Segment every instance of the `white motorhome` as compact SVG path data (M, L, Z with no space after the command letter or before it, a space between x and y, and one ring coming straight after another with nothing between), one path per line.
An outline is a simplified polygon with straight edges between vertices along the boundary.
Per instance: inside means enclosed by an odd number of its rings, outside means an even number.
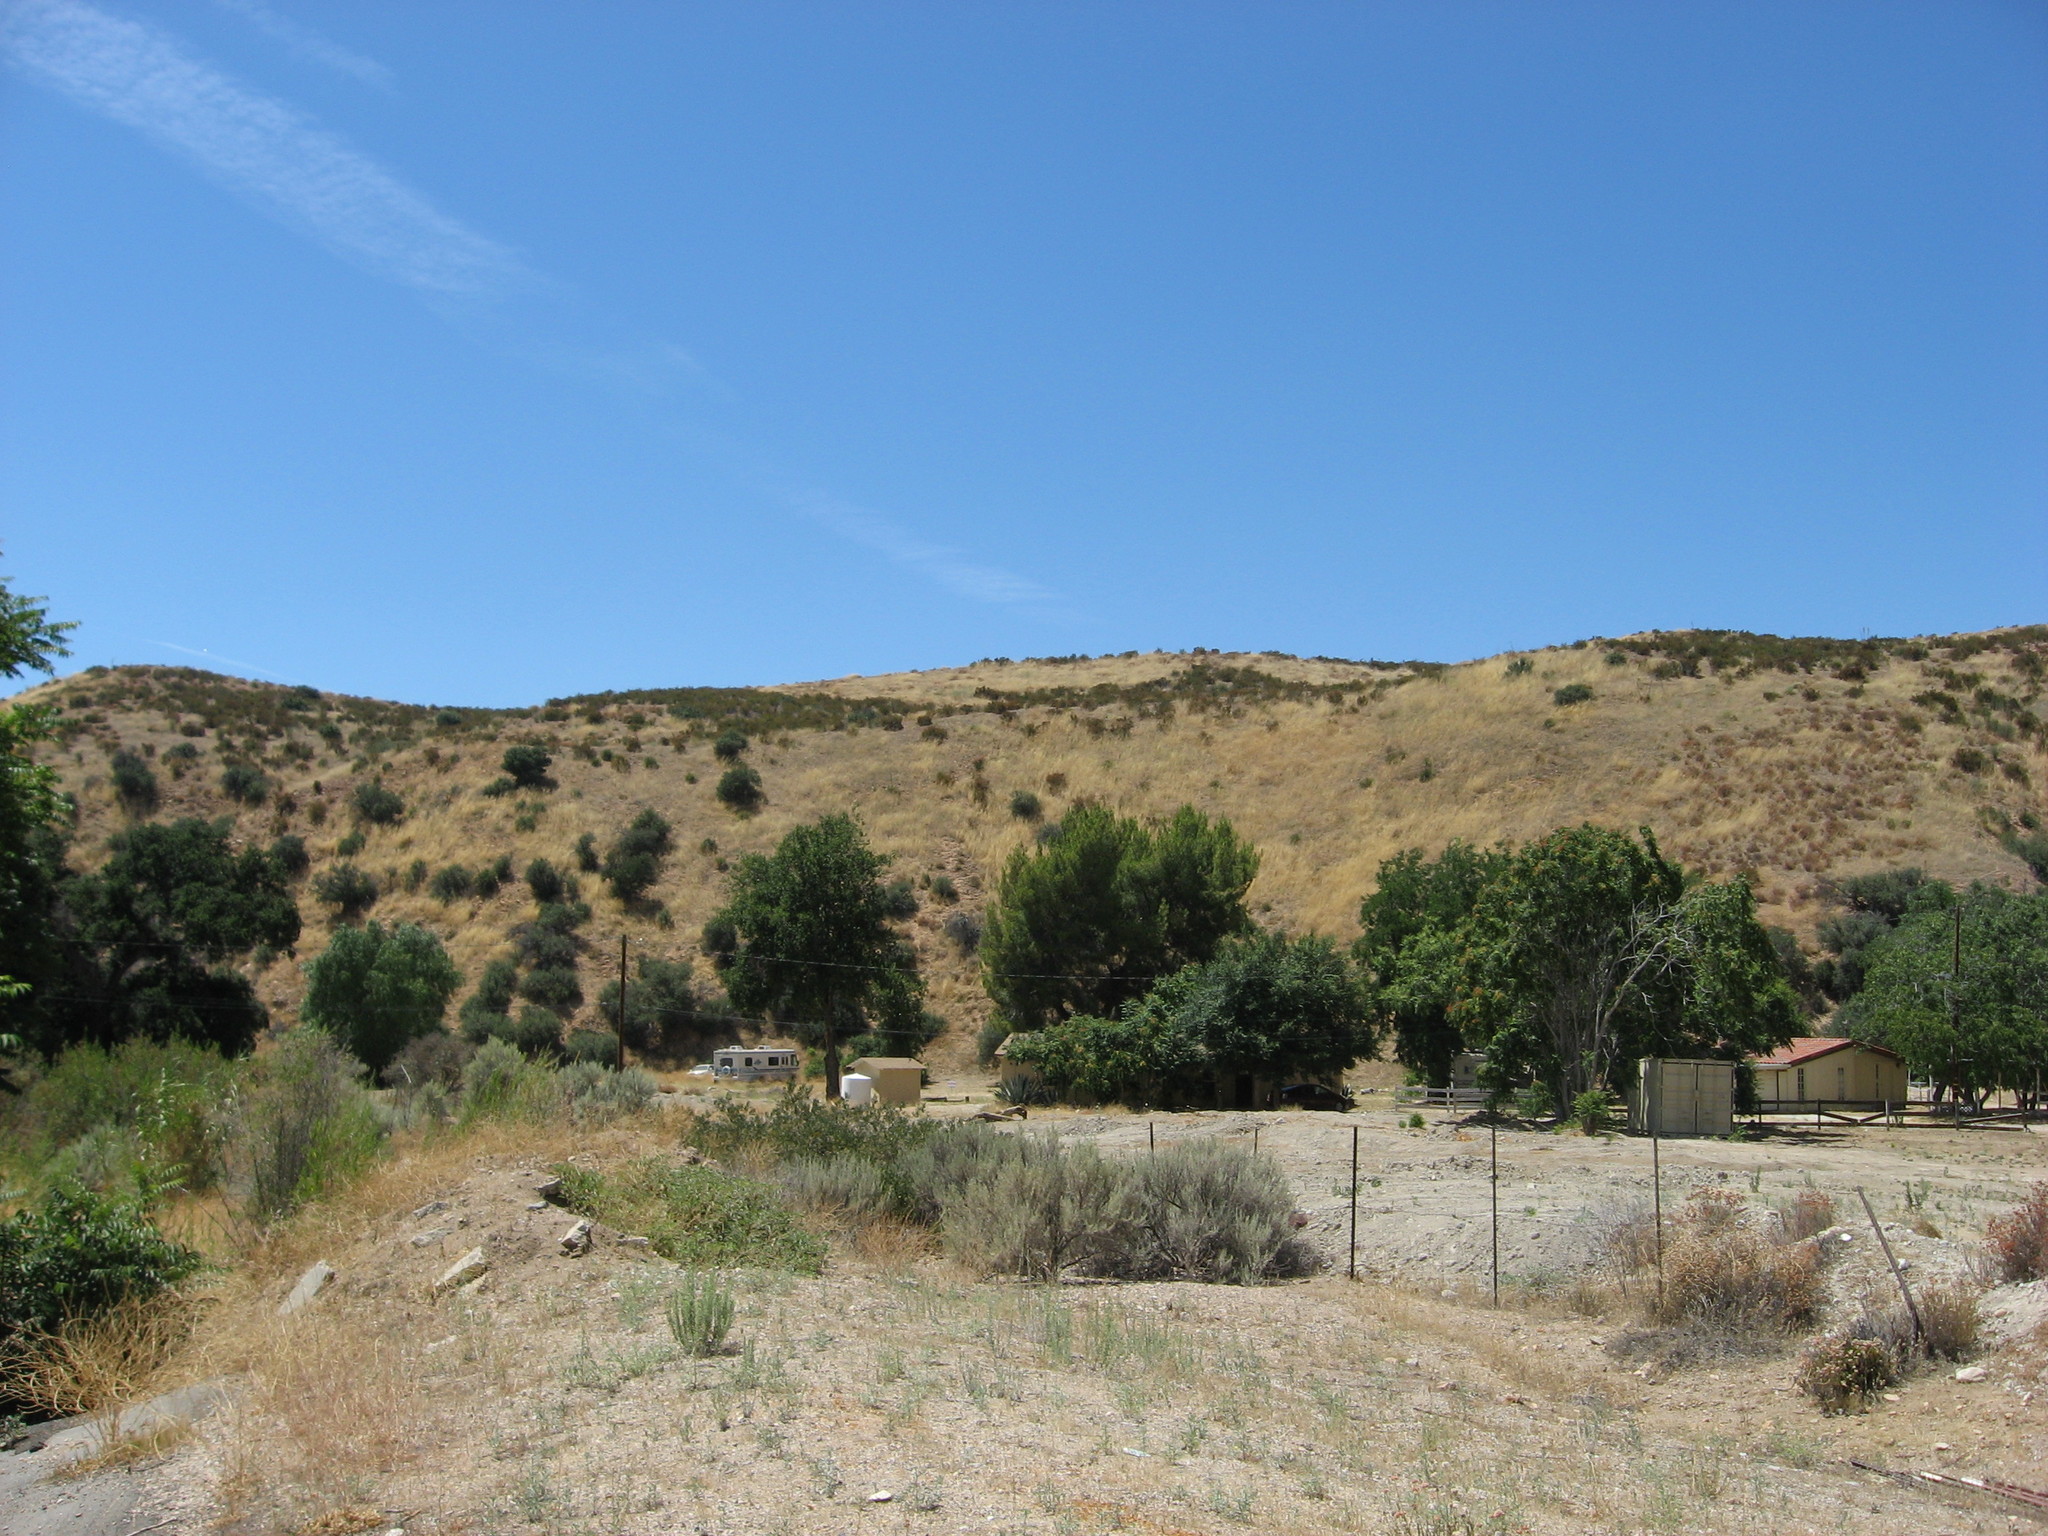
M718 1079L737 1082L768 1080L793 1080L801 1069L801 1059L797 1050L785 1048L747 1048L736 1047L714 1050L712 1062L713 1076Z

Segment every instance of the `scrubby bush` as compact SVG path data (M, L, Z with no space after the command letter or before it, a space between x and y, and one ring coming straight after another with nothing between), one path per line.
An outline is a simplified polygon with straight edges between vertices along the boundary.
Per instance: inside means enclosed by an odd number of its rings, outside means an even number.
M1246 1285L1269 1277L1304 1274L1314 1266L1313 1250L1298 1236L1287 1182L1273 1161L1248 1156L1239 1148L1199 1141L1169 1148L1129 1165L1136 1179L1145 1245L1133 1258L1135 1274Z
M586 832L578 837L574 845L574 851L578 870L587 873L596 873L602 868L594 834Z
M639 1069L613 1070L609 1065L589 1060L570 1063L555 1074L555 1086L570 1117L580 1123L607 1121L648 1109L659 1090L654 1078Z
M526 868L524 878L536 902L547 903L559 901L563 891L562 874L545 858L535 858Z
M132 813L140 813L153 809L159 801L159 791L155 775L140 755L125 748L115 752L109 762L109 771L114 791L124 807Z
M957 887L950 876L943 873L932 877L929 888L932 898L942 903L951 904L958 899Z
M962 910L957 910L947 914L941 926L943 934L960 949L963 954L973 954L978 949L982 934L982 921L976 914Z
M722 773L715 790L715 796L719 801L737 812L750 813L758 808L765 798L761 777L750 765L736 764Z
M562 1025L559 1016L545 1007L529 1005L522 1008L514 1019L512 1029L507 1040L529 1058L552 1060L559 1054L562 1040Z
M529 1059L505 1039L488 1039L481 1045L462 1071L461 1120L467 1124L481 1119L544 1120L557 1104L553 1071Z
M335 854L338 859L352 859L362 851L367 842L366 835L358 828L343 836L336 844ZM316 801L316 811L320 808Z
M1583 1134L1590 1136L1599 1135L1612 1129L1614 1116L1611 1099L1605 1089L1589 1089L1574 1097L1570 1118Z
M1778 1245L1769 1242L1748 1222L1739 1198L1704 1190L1690 1198L1672 1224L1674 1229L1665 1246L1665 1281L1659 1314L1661 1322L1705 1322L1729 1327L1786 1330L1810 1320L1824 1297L1816 1249L1809 1243Z
M734 729L728 729L720 734L714 741L713 750L718 759L725 762L735 762L748 748L750 743L745 735Z
M233 1095L244 1068L210 1048L174 1038L161 1044L138 1036L110 1049L84 1043L67 1049L25 1094L30 1146L45 1158L97 1131L114 1131L136 1148L142 1164L131 1186L160 1188L172 1183L200 1193L216 1181L225 1131L219 1112Z
M363 822L378 825L390 825L400 820L404 812L404 804L401 797L376 780L367 780L357 785L351 796L351 804L355 814Z
M271 1223L361 1169L378 1153L382 1132L370 1099L360 1084L361 1064L320 1029L308 1026L289 1032L278 1047L257 1061L253 1087L244 1099L234 1152L250 1213L260 1222Z
M1958 1360L1968 1357L1977 1347L1981 1323L1978 1292L1974 1287L1962 1282L1941 1282L1925 1288L1916 1299L1921 1325L1921 1343L1927 1354L1937 1359Z
M906 878L900 878L881 886L881 908L887 917L894 920L907 920L914 917L920 909L912 882Z
M1986 753L1974 747L1963 746L1955 749L1949 761L1959 772L1970 775L1981 775L1990 769L1992 761Z
M801 1207L843 1219L865 1221L886 1213L891 1205L891 1193L880 1169L872 1161L856 1156L842 1155L830 1158L800 1158L784 1164L777 1170L776 1179L790 1199Z
M2008 1214L1991 1217L1986 1224L1986 1239L2001 1279L2009 1283L2048 1278L2048 1181L2035 1183L2022 1203Z
M705 924L700 932L700 948L716 967L722 968L730 964L737 953L739 938L736 926L731 920L721 915L716 915Z
M437 1030L411 1040L384 1070L379 1079L387 1086L405 1092L431 1083L452 1090L460 1084L462 1070L475 1053L476 1047L467 1037L442 1030Z
M1560 707L1566 707L1589 701L1594 697L1594 691L1589 685L1582 683L1571 683L1558 688L1553 693L1553 702Z
M465 866L457 864L446 866L434 874L429 883L430 894L445 905L469 895L475 884L475 878Z
M822 1239L804 1229L770 1187L719 1169L654 1156L600 1173L566 1164L552 1170L563 1179L563 1200L571 1209L616 1228L647 1235L655 1252L673 1261L702 1268L757 1266L814 1274L821 1270L826 1251Z
M519 744L506 749L501 764L504 773L517 788L540 790L554 788L554 782L547 774L552 762L551 754L543 747L533 744Z
M1836 1224L1833 1197L1821 1190L1803 1190L1795 1196L1790 1205L1780 1212L1780 1218L1786 1237L1793 1241L1800 1241L1817 1235Z
M570 1063L594 1063L607 1066L616 1065L619 1055L618 1035L610 1030L579 1029L568 1032L564 1042L565 1054Z
M731 1292L724 1287L715 1273L687 1274L678 1286L671 1291L664 1305L664 1312L672 1336L679 1347L692 1356L705 1357L720 1353L734 1318L735 1302Z
M623 902L631 903L640 899L659 877L661 859L671 847L671 830L665 819L651 809L644 810L618 837L606 854L601 872L616 897Z
M262 771L250 764L236 763L225 766L220 777L220 789L231 799L244 804L254 805L262 803L270 792L270 781Z
M1028 821L1037 821L1042 813L1042 803L1038 795L1027 789L1020 789L1012 793L1009 804L1010 813L1013 817Z
M528 1001L561 1011L573 1010L582 1003L580 979L575 969L566 966L550 965L536 968L523 977L519 986L519 995Z
M374 1073L381 1071L412 1039L430 1032L439 1033L447 1005L459 986L461 978L437 936L413 924L399 923L387 932L376 920L361 927L338 930L328 949L307 966L308 985L301 1015L307 1022L327 1030Z
M305 874L310 867L310 857L304 841L299 835L286 833L273 840L270 851L272 859L288 878L296 878Z
M203 1264L200 1253L163 1238L135 1205L75 1188L52 1188L37 1204L0 1221L0 1413L26 1405L5 1384L41 1339L130 1301L144 1300L195 1274Z
M1899 1361L1891 1349L1879 1340L1836 1333L1820 1339L1805 1352L1795 1377L1796 1387L1827 1413L1844 1413L1856 1409L1899 1379Z
M473 878L474 893L481 899L488 900L495 896L499 890L510 878L510 863L509 856L480 867Z
M378 900L379 890L373 877L352 863L340 863L324 871L313 880L312 889L316 898L337 908L339 915L345 918L358 916Z

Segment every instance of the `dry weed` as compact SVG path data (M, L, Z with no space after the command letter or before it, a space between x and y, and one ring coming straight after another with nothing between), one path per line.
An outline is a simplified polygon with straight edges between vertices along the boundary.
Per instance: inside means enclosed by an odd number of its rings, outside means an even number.
M114 1438L94 1452L64 1462L51 1475L54 1480L69 1481L90 1477L98 1473L157 1461L167 1456L192 1438L194 1432L190 1423L171 1421L157 1423L139 1433Z
M109 1310L55 1332L12 1339L0 1353L0 1383L7 1396L32 1411L54 1417L89 1412L134 1399L189 1335L201 1308L191 1295L173 1291L149 1298L125 1300Z

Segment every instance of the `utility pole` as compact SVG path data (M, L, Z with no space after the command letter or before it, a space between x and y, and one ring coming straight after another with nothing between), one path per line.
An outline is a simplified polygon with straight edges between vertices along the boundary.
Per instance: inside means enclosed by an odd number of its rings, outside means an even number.
M1953 939L1952 966L1949 989L1951 1036L1951 1067L1949 1078L1953 1123L1959 1128L1961 1119L1960 1102L1960 1087L1957 1077L1959 1034L1959 991L1961 968L1960 937L1962 910L1959 899L1953 913Z
M1493 1305L1497 1308L1499 1304L1498 1179L1497 1119L1490 1119L1489 1127L1490 1135L1491 1247L1492 1251L1491 1270L1492 1298Z
M1359 1147L1359 1128L1354 1124L1351 1142L1351 1176L1349 1190L1350 1218L1349 1249L1347 1279L1356 1280L1356 1249Z
M619 998L617 1022L617 1067L620 1072L624 1071L626 1063L626 1033L628 977L627 968L627 936L622 932L620 939L619 980Z

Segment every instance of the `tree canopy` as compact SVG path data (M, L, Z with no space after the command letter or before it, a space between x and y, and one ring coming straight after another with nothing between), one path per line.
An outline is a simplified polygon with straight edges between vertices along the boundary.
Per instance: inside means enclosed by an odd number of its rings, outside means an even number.
M64 851L59 828L64 810L54 769L33 762L31 748L50 736L52 713L48 706L15 704L0 710L0 981L10 977L22 984L0 991L0 1025L12 1032L29 1030L25 1015L40 1004L34 993L56 977L61 968L50 921ZM0 676L15 678L30 670L53 674L57 659L70 654L64 639L76 624L51 620L42 599L16 595L0 577Z
M1378 1029L1365 1008L1356 977L1341 951L1324 937L1255 933L1226 941L1208 963L1183 968L1111 1018L1082 1015L1011 1038L1008 1054L1035 1066L1055 1089L1096 1098L1167 1104L1211 1102L1225 1081L1243 1075L1272 1079L1312 1079L1340 1072L1378 1048Z
M1015 849L1002 870L980 943L985 983L1005 1023L1014 1029L1034 1029L1077 1015L1106 1016L1145 994L1157 980L1213 957L1225 938L1251 928L1244 898L1258 867L1258 854L1222 817L1213 820L1185 805L1165 822L1145 824L1093 805L1076 806L1043 844Z
M272 852L233 848L230 823L187 819L135 827L114 839L112 856L98 872L65 878L58 893L57 920L67 944L64 994L36 1012L37 1043L46 1051L83 1039L105 1047L136 1034L160 1040L175 1036L213 1044L231 1053L247 1049L268 1018L247 979L225 964L261 946L286 951L299 939L300 919L286 872Z
M1499 1083L1530 1072L1550 1084L1561 1106L1594 1085L1611 1082L1617 1062L1645 1055L1712 1054L1734 1056L1779 1045L1799 1028L1799 1004L1782 972L1746 881L1688 883L1679 867L1664 858L1648 828L1637 839L1615 830L1586 825L1558 830L1511 853L1479 894L1456 947L1451 1016L1489 1052L1488 1073Z
M307 1023L325 1028L374 1074L381 1072L412 1039L437 1031L462 979L436 936L417 926L401 922L387 931L374 920L359 928L338 929L327 950L307 965L308 984L301 1015Z
M746 855L731 872L728 901L711 922L733 937L723 979L735 1009L785 1022L802 1038L824 1047L827 1097L839 1096L840 1042L923 998L914 949L889 926L889 900L881 879L890 860L870 849L857 822L836 814L787 832L772 855Z
M1897 925L1867 947L1865 986L1838 1014L1839 1027L1899 1052L1912 1071L1932 1077L1948 1091L1977 1101L1994 1089L2011 1088L2030 1103L2038 1096L2044 1063L2048 1063L2048 891L2022 897L1982 883L1961 892L1931 881L1917 889Z
M1374 891L1361 901L1361 936L1353 947L1353 956L1372 995L1374 1012L1393 1033L1396 1057L1432 1086L1448 1086L1453 1059L1464 1046L1461 1031L1450 1015L1459 934L1481 892L1507 861L1505 851L1480 849L1455 840L1433 861L1419 849L1409 849L1381 863Z

